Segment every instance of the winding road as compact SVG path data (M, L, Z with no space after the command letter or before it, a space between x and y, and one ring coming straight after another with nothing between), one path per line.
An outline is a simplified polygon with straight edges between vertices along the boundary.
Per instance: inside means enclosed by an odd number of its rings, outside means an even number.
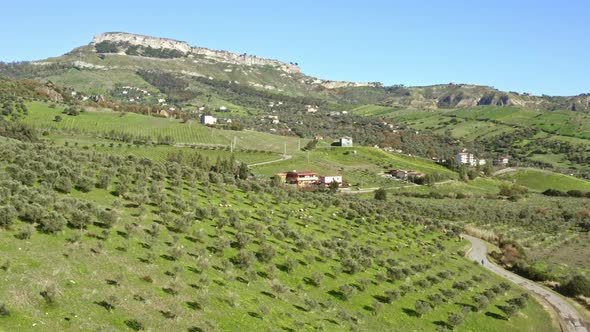
M291 159L292 157L292 155L284 155L279 159L262 162L250 164L249 163L248 167L253 167L257 166L270 164L282 161Z
M555 311L559 317L562 330L569 332L588 332L583 319L576 309L568 302L560 296L553 292L531 281L508 271L491 262L487 258L487 248L486 244L483 240L467 235L462 236L471 242L472 247L467 256L471 259L478 262L483 262L483 266L489 270L509 280L534 293L545 300Z

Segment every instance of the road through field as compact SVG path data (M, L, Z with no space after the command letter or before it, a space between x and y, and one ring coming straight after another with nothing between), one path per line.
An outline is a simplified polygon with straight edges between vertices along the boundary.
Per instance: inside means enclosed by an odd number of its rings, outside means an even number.
M560 296L554 292L542 287L531 281L508 271L491 262L487 258L487 248L486 244L483 240L467 235L462 236L471 242L472 247L468 255L469 258L477 262L483 262L483 266L489 270L509 280L534 293L548 302L560 318L562 329L569 332L588 332L588 331L581 316L576 309Z

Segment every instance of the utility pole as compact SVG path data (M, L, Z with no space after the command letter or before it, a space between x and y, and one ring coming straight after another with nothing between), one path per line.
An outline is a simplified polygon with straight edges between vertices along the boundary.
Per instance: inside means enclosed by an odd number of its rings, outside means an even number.
M310 160L309 155L309 149L307 152L307 162L309 165Z
M298 151L302 150L301 149L301 147L300 144L301 146L300 142L301 144L301 139L298 139Z
M285 158L287 154L286 153L286 142L284 142L284 156Z

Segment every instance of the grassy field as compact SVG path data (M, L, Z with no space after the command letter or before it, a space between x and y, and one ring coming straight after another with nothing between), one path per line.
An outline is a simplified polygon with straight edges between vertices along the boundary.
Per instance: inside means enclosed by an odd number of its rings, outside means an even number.
M29 116L25 118L25 122L36 128L55 130L64 130L71 134L79 134L85 136L91 135L98 136L106 134L112 131L126 133L138 136L148 136L155 140L161 136L170 136L178 143L229 146L235 139L237 148L242 149L268 151L282 154L286 148L287 153L296 152L300 145L304 146L307 141L292 137L281 136L251 131L230 131L213 129L202 125L195 121L183 123L179 120L147 116L133 113L124 113L109 111L96 111L84 112L74 117L61 114L63 107L50 108L46 103L30 103L29 108ZM56 115L61 115L63 119L60 123L53 121Z
M147 158L160 162L164 162L171 156L179 153L186 156L193 154L199 154L208 158L213 162L219 157L224 158L229 158L232 154L229 148L200 146L188 147L181 147L165 145L155 145L151 146L141 145L135 145L104 139L80 136L68 136L52 134L44 137L45 140L61 146L69 146L73 148L84 150L89 150L122 156L133 155L138 157ZM246 151L236 150L232 153L236 160L249 164L276 160L281 158L280 154L270 152L254 151Z
M74 222L64 205L75 199L91 204L96 211L114 211L117 217L109 226L94 218L84 227L66 227L54 233L43 232L44 225L32 230L28 239L19 234L31 224L21 218L7 229L0 229L1 266L0 273L0 302L10 313L0 317L0 331L29 330L140 330L238 331L263 329L392 331L429 330L446 325L448 314L464 312L464 320L459 330L498 331L556 331L543 307L533 300L509 320L501 309L522 292L516 284L499 292L488 305L476 312L473 297L501 283L501 279L463 257L467 244L451 234L419 224L387 217L388 205L371 205L323 194L304 194L276 189L272 193L227 183L208 182L212 175L191 181L170 168L162 180L152 169L128 162L120 165L118 174L128 174L135 184L124 197L113 195L122 180L116 176L107 188L56 193L46 185L51 177L39 176L38 183L11 185L15 191L28 190L31 202L44 202L44 194L53 193L55 204L47 208L62 214L68 223ZM114 162L95 153L88 155L61 148L41 149L1 141L0 174L9 179L13 171L39 166L51 167L58 159L65 168L77 165L87 174ZM159 187L164 196L163 200L153 197L139 204L135 198L144 185ZM432 310L418 314L415 305L417 300L429 302ZM363 264L352 270L346 261L362 252L357 261ZM391 304L385 296L389 290L401 292ZM3 203L21 198L10 195L2 197ZM405 275L388 274L388 267ZM379 211L380 217L364 209Z
M552 172L540 170L519 170L519 171L507 173L499 176L498 178L525 186L534 191L543 191L549 189L555 189L563 191L573 190L590 191L590 181L569 176Z

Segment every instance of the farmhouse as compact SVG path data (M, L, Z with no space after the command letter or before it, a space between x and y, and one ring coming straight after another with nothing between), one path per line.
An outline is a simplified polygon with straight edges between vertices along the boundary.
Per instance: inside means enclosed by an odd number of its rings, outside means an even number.
M339 142L341 147L352 147L353 145L353 141L351 137L346 136L341 138L340 138Z
M200 119L201 123L201 124L208 125L213 125L217 123L217 118L213 117L215 116L207 115L202 115Z
M509 162L509 157L505 156L499 156L499 157L495 159L493 163L494 165L503 166L507 166Z
M298 171L294 170L286 173L286 181L291 184L295 184L299 186L305 186L310 185L317 184L318 181L317 172L309 171Z
M319 184L321 185L328 186L332 183L334 182L338 183L339 187L343 185L343 177L340 175L329 175L327 176L320 176L319 179Z
M479 159L475 157L472 153L469 153L465 151L458 153L455 157L455 161L460 164L472 166L485 165L486 163L487 162L483 159Z

